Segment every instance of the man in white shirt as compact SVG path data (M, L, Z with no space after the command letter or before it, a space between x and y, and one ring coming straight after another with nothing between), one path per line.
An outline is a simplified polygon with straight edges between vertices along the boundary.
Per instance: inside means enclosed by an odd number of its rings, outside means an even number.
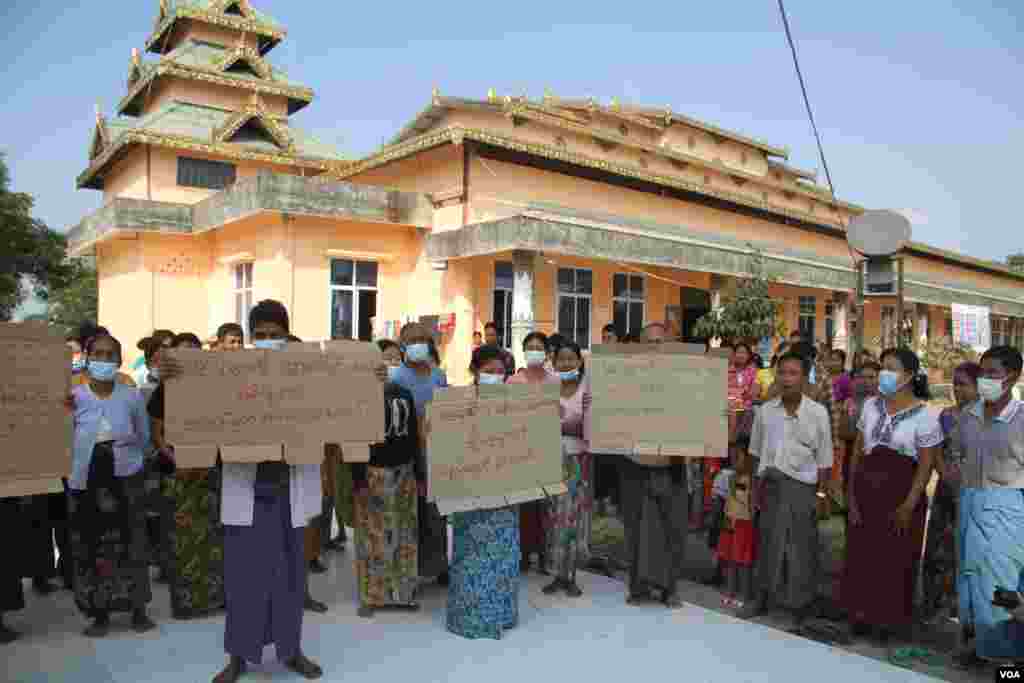
M817 529L817 494L823 491L833 463L833 451L830 418L826 408L804 395L803 390L810 368L809 360L795 354L785 354L778 361L777 368L780 396L762 406L755 419L751 439L750 454L759 461L753 506L760 512L758 520L759 547L754 580L755 598L738 616L749 619L761 614L768 605L771 596L780 595L785 606L795 610L798 624L807 617L817 598L820 557Z

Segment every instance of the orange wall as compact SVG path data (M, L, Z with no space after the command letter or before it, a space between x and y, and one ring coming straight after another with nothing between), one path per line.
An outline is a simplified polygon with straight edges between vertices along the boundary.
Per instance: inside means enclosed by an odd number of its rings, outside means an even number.
M114 197L126 197L164 202L193 204L205 199L218 191L177 185L177 161L179 156L203 159L224 160L219 157L186 150L180 151L159 147L150 147L149 170L148 182L146 175L147 166L146 147L137 146L131 149L122 160L113 165L104 181L104 204ZM253 177L261 170L268 170L278 173L297 173L298 169L238 160L227 160L235 165L238 179ZM147 196L147 183L149 191Z
M244 109L251 99L253 91L165 76L161 78L155 83L143 109L143 115L150 113L173 101L185 102L234 111ZM287 97L260 93L260 97L267 111L273 115L288 116Z

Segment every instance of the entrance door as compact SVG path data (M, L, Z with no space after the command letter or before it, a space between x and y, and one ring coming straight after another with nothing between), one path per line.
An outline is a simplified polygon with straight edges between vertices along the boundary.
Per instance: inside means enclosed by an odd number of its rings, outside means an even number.
M696 288L680 287L681 326L682 342L702 344L706 343L706 339L695 336L694 328L698 320L711 311L711 300L710 293Z

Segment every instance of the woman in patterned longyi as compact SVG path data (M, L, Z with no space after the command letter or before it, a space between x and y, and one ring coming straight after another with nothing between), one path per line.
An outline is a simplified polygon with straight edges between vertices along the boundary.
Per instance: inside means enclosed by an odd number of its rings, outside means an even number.
M361 617L370 617L376 608L393 606L417 609L416 592L418 581L418 495L423 490L424 474L419 465L420 438L413 395L406 389L390 382L385 387L385 442L372 445L369 464L353 464L356 567ZM401 351L395 342L381 340L378 344L388 365L393 367L401 364Z
M447 627L449 631L468 638L501 638L503 631L518 625L518 594L520 574L520 547L518 510L514 505L494 509L484 509L452 514L449 519L453 529L453 556L449 571L450 577L447 610ZM478 348L472 369L477 384L502 384L505 380L505 366L501 349L491 346Z

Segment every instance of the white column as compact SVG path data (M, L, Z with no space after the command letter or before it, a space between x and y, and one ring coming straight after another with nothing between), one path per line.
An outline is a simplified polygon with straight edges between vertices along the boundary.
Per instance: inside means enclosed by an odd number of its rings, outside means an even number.
M711 310L716 313L721 309L723 302L723 292L727 286L728 280L727 276L714 274L711 276L710 291L710 298ZM721 338L710 339L710 346L713 348L719 348L722 342Z
M515 251L513 255L514 271L511 332L512 342L512 351L516 360L517 367L525 367L525 361L523 350L523 343L525 339L535 328L535 253L530 251Z
M844 292L835 294L833 301L835 336L833 342L833 348L839 350L849 353L848 312L850 300L850 295Z
M929 340L929 322L930 312L927 304L918 304L916 309L917 321L917 342L919 350L923 351L927 348Z

